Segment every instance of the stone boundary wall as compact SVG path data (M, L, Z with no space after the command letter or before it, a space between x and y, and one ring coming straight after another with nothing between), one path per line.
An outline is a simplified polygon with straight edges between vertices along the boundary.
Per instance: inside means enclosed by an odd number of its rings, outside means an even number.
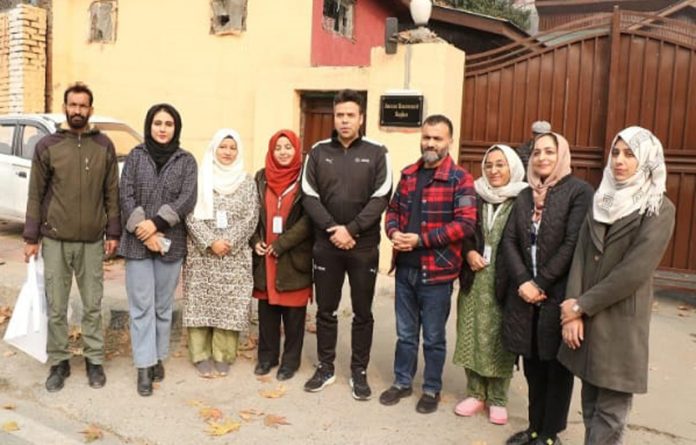
M46 70L46 41L47 15L44 9L25 4L21 4L14 8L0 14L0 114L11 113L37 113L45 111Z

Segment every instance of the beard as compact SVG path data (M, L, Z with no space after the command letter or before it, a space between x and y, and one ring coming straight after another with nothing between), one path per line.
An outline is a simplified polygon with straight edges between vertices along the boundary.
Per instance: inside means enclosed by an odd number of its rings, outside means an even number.
M438 153L437 151L431 150L426 150L422 149L422 160L427 164L432 164L437 162L445 157L446 153L447 152Z
M74 114L70 115L66 113L66 119L68 124L71 129L75 130L79 130L84 129L87 125L88 121L88 117L84 116L80 114Z

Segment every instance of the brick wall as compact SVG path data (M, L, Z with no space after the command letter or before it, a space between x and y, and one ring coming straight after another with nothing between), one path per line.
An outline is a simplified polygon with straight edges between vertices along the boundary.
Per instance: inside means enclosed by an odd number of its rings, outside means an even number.
M6 113L8 109L9 103L9 41L8 18L8 13L0 13L0 113Z
M19 112L30 113L43 112L45 108L46 64L46 11L40 8L22 4L10 10L0 14L0 113L12 113Z

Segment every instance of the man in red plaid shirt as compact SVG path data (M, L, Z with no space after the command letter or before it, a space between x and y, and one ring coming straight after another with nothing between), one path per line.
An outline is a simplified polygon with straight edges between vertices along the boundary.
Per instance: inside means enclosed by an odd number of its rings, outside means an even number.
M453 134L451 121L443 115L432 115L425 120L421 130L421 159L403 169L401 179L388 207L385 224L386 232L393 245L396 271L396 315L397 339L394 367L395 378L392 386L381 394L380 403L391 406L412 393L412 382L417 366L418 349L421 326L423 331L423 345L425 361L423 393L415 409L422 414L437 411L442 383L442 372L446 356L446 323L450 312L453 281L458 277L462 262L462 240L474 234L476 219L476 198L472 176L455 162L449 154Z

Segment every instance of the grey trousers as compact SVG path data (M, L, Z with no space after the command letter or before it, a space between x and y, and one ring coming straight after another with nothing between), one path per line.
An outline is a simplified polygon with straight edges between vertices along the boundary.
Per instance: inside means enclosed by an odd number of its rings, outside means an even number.
M599 387L583 381L581 394L583 418L585 429L585 445L618 445L623 444L623 437L628 415L632 405L633 394L621 392Z
M92 364L102 364L104 359L104 343L102 326L101 305L103 294L103 240L91 243L59 241L48 238L42 238L42 254L44 261L45 288L48 305L48 327L47 350L50 365L70 358L67 314L71 287L74 275L77 282L83 307L81 326L81 331L84 347L83 354Z
M174 295L180 274L182 259L175 262L165 262L158 258L138 260L126 260L126 289L129 303L131 340L134 364L136 368L147 368L168 357L171 329Z

